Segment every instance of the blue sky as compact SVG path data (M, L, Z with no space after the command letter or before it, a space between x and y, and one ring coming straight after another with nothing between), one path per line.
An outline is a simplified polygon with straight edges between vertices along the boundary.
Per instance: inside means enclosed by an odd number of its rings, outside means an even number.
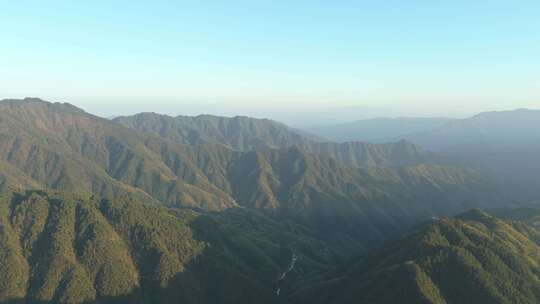
M523 107L540 108L540 1L224 1L0 1L0 98L32 96L73 103L100 115L152 111L174 114L208 112L219 114L277 113L281 111L354 107L388 110L399 115L462 115L485 110L509 109Z

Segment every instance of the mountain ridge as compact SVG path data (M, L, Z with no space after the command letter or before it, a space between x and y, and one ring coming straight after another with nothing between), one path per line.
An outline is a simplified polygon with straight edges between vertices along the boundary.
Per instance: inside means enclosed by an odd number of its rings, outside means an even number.
M189 116L178 116L174 117L153 113L143 113L130 116L116 118L116 122L139 131L146 132L181 144L196 145L207 143L219 143L235 150L245 151L267 149L276 149L297 146L309 152L332 157L346 164L359 167L380 166L400 166L434 160L441 161L441 159L434 156L421 148L403 140L393 143L376 144L356 141L352 142L336 143L324 140L291 128L285 125L271 120L237 116L233 118L209 115ZM235 123L236 119L241 119L242 123ZM401 159L394 154L402 154ZM262 129L271 131L260 132ZM405 163L404 158L409 158ZM196 135L191 134L196 131Z
M311 236L308 230L291 223L284 225L258 214L242 210L233 211L229 214L203 215L191 211L170 209L129 199L102 200L75 194L44 191L11 192L5 192L0 195L0 266L3 274L0 284L0 303L16 303L20 300L42 303L176 303L231 303L258 301L262 303L287 303L274 294L274 280L286 266L288 251L293 250L303 258L298 262L307 277L329 269L333 255L324 244ZM299 277L287 279L290 283L304 284Z
M425 155L419 148L406 142L384 145L357 144L361 147L369 147L366 153L352 154L349 162L339 161L356 150L340 150L347 145L330 144L339 150L324 150L327 144L309 143L308 148L321 148L315 155L301 145L272 149L268 148L244 152L232 150L219 143L188 145L176 143L168 139L143 133L71 108L64 114L61 106L39 102L7 106L0 102L0 151L5 161L22 171L46 188L110 197L128 195L138 199L174 207L211 211L217 211L238 206L267 209L276 216L294 219L307 226L328 234L329 240L338 232L343 233L343 239L336 239L340 246L350 246L364 250L422 218L458 212L468 207L480 207L490 204L496 206L503 201L489 183L468 169L421 162ZM366 228L359 232L356 225ZM405 153L405 158L395 157Z
M518 222L505 222L479 210L472 210L453 218L443 218L420 228L405 238L389 244L357 262L355 266L326 278L327 282L304 293L298 292L298 304L308 300L314 303L498 303L536 303L540 297L540 291L538 262L540 259L538 238L540 232L529 226Z
M394 141L399 138L409 134L432 129L445 124L453 120L452 118L440 117L431 117L427 118L419 117L398 117L394 118L384 117L365 119L332 125L306 128L307 130L319 135L339 142L356 141L379 143Z
M466 303L469 298L479 303L507 303L513 298L529 304L540 298L540 287L530 283L539 278L537 216L522 217L522 211L508 212L508 218L523 219L523 222L507 222L476 209L461 213L471 208L490 209L512 205L496 184L476 169L455 164L406 140L385 144L321 142L294 132L282 125L245 117L236 119L201 116L194 142L183 142L188 131L175 123L164 133L147 132L92 115L69 104L53 103L32 99L0 101L0 271L9 279L0 281L0 302L17 303L28 301L48 303L281 303L396 303ZM152 118L170 123L174 118L152 114ZM148 126L156 130L152 119ZM451 273L449 279L440 273Z
M169 139L178 143L192 145L204 143L220 143L234 150L248 151L252 149L269 148L277 148L314 141L321 140L314 136L298 131L283 124L269 119L257 119L245 116L226 117L204 114L193 116L187 116L179 115L175 117L156 113L141 113L131 116L124 116L116 117L113 121L128 127Z
M500 185L499 187L507 189L515 198L524 201L532 201L538 198L540 186L537 177L540 167L536 157L540 152L540 110L526 109L519 109L511 111L500 111L484 112L469 118L457 120L439 128L421 133L410 134L402 137L437 153L473 168L485 175L494 177Z

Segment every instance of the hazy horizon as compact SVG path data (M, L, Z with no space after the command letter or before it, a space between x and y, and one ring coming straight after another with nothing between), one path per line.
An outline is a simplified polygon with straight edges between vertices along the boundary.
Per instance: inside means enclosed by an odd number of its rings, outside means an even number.
M297 125L339 122L375 117L420 116L466 117L484 111L540 108L540 41L537 34L540 24L537 14L540 2L524 1L510 5L505 2L487 1L439 3L399 2L373 3L327 3L274 1L260 4L246 2L167 3L158 1L151 4L114 2L70 3L6 3L0 13L3 46L0 50L0 98L38 97L46 100L72 103L92 113L105 117L151 111L172 115L243 115L269 118Z
M263 119L271 119L295 127L313 127L329 125L333 125L371 119L390 118L446 118L459 119L468 118L481 113L497 111L512 111L520 109L540 110L540 108L513 108L501 109L493 108L475 112L464 111L444 112L435 112L409 111L401 109L354 106L333 107L329 105L324 105L307 109L297 106L291 106L287 108L268 108L264 109L258 108L234 106L222 107L209 105L205 106L184 107L180 104L171 104L151 102L133 104L128 107L121 106L112 111L105 109L105 106L94 103L76 103L70 100L60 99L48 99L37 96L18 96L14 98L10 96L0 96L0 100L11 99L38 98L50 102L69 103L84 110L89 113L105 118L112 118L120 116L128 116L140 113L154 113L172 116L187 116L210 115L230 117L239 116L244 116Z

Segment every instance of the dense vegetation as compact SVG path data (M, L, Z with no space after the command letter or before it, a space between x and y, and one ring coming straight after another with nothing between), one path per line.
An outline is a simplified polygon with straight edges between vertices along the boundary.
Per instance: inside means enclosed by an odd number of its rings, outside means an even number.
M418 227L415 232L400 240L390 242L379 250L347 262L332 246L307 227L290 221L277 221L259 211L240 208L235 208L222 212L200 214L195 211L170 209L125 198L110 200L56 192L28 191L24 192L3 192L0 201L0 270L3 275L0 285L0 303L17 303L28 300L41 303L254 303L486 303L536 303L540 297L540 231L522 222L506 222L475 209L454 219L442 218ZM294 266L289 273L292 256L296 257Z
M281 282L282 296L290 289L307 284L310 279L327 270L334 264L334 253L322 242L314 238L307 228L291 223L279 223L254 211L238 209L216 214L201 215L192 211L180 211L142 203L129 199L101 200L70 194L39 191L3 192L0 204L0 303L23 299L55 303L81 303L95 301L102 303L253 303L279 303L283 299L275 294L276 279L287 267L293 253L301 257L294 272L287 277L287 282Z
M523 223L503 221L478 210L473 210L453 219L444 218L420 228L414 233L402 240L394 242L353 264L353 266L327 277L326 281L315 287L298 293L297 297L302 304L308 298L310 303L537 303L540 299L540 254L539 231Z

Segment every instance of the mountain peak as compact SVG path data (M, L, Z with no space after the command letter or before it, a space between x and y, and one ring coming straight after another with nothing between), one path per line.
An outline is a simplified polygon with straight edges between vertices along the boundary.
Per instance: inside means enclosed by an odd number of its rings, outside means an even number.
M67 111L72 112L85 113L85 111L77 107L70 103L64 102L53 102L47 101L37 97L26 97L22 99L6 99L0 100L0 106L4 105L8 105L10 107L16 107L20 108L27 107L43 107L51 109Z
M304 144L316 141L313 137L291 128L281 123L266 119L260 119L243 116L228 117L205 114L194 116L186 116L180 115L175 117L153 113L147 113L131 116L117 117L113 121L128 127L163 137L178 143L193 145L204 143L219 143L235 150L246 150L266 148L277 148L290 146L296 144Z
M519 108L517 109L512 110L494 111L488 111L479 113L473 116L473 118L486 117L484 118L495 117L510 117L518 115L537 115L540 111L540 110L535 109L523 108Z

